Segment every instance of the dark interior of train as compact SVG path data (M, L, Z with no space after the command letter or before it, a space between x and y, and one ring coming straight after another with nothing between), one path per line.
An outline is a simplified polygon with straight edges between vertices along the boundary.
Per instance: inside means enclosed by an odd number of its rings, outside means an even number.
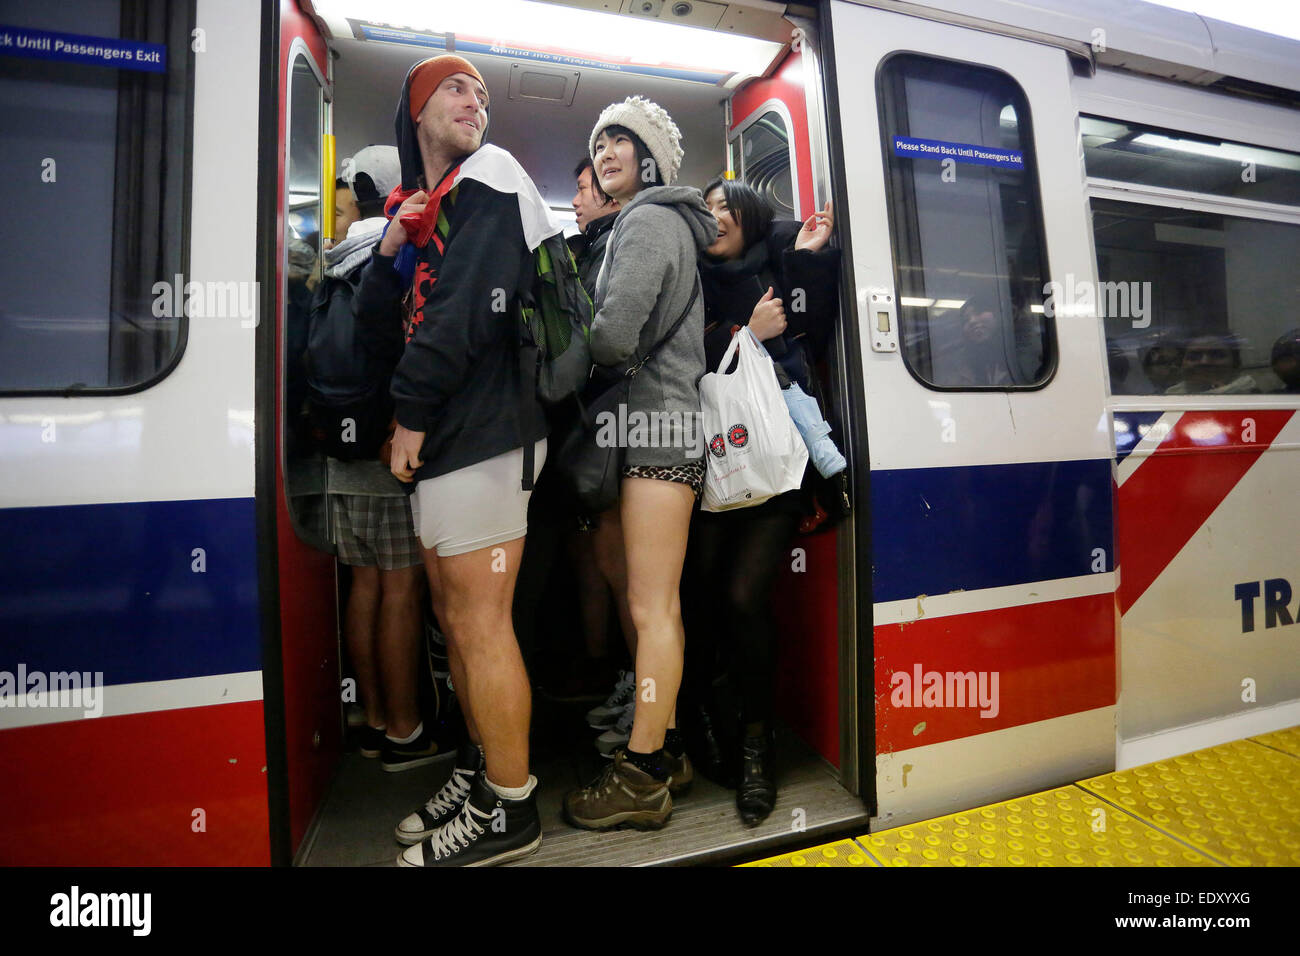
M865 822L864 803L841 786L837 769L785 725L778 727L778 801L774 812L758 828L745 828L736 812L735 792L698 774L692 792L676 802L671 823L658 833L623 830L595 833L574 829L561 820L561 801L566 791L589 783L605 760L593 745L600 732L588 726L583 714L601 699L568 700L560 689L584 652L582 623L567 542L571 520L530 509L528 543L515 600L516 628L534 688L531 747L545 834L541 851L519 862L526 865L586 865L706 862L743 855L756 857L790 842ZM727 100L733 91L721 85L492 56L466 54L483 75L492 98L488 140L509 151L529 173L544 198L572 232L571 201L575 191L574 167L586 154L591 126L604 106L636 93L663 105L681 129L685 158L678 182L701 187L728 167L728 148L743 149L749 178L770 197L780 216L794 217L788 129L775 112L754 128L753 142L728 147ZM297 858L302 865L392 865L401 847L393 840L394 825L430 798L452 771L448 761L399 773L383 773L380 761L361 757L354 727L339 772ZM442 51L409 45L335 36L333 125L339 162L366 145L394 142L393 117L402 81L411 64ZM455 724L433 620L421 651L422 709L425 719ZM606 637L613 660L627 659L617 616L610 612ZM340 564L340 608L346 600L349 574ZM728 707L726 680L718 682L718 707Z

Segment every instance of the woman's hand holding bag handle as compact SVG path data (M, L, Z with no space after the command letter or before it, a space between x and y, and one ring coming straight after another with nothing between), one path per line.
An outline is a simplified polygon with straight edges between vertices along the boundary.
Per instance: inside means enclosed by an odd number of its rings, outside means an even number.
M799 488L808 459L806 447L787 409L771 360L747 328L737 332L715 372L704 375L700 383L703 423L708 442L707 469L702 506L703 510L715 512L757 505L776 495ZM734 357L738 357L736 371L725 373Z

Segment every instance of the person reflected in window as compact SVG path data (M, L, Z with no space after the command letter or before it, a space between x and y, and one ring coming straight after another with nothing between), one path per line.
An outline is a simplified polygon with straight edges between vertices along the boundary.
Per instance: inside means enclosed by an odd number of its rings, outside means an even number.
M1166 335L1159 338L1141 354L1141 368L1150 383L1155 394L1164 394L1182 380L1183 346Z
M1272 369L1281 381L1283 390L1289 393L1300 392L1300 326L1288 331L1278 338L1273 345L1271 355Z
M1013 385L1008 367L995 305L983 297L973 296L964 302L960 310L960 350L952 369L952 380L942 384L980 387Z
M1121 349L1108 343L1107 352L1107 360L1112 393L1116 390L1117 386L1123 387L1127 380L1130 368L1130 364L1127 357Z
M1240 346L1234 335L1208 335L1192 338L1183 351L1181 370L1183 381L1169 388L1165 394L1242 394L1257 393L1259 388L1253 377L1241 370Z

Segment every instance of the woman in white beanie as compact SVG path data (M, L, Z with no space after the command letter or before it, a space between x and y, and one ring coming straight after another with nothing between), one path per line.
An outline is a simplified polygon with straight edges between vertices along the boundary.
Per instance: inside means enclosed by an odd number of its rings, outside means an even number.
M671 791L682 792L693 774L674 726L676 697L681 678L684 644L679 588L691 514L704 479L703 436L699 434L698 380L704 374L703 308L697 272L697 255L716 240L717 225L697 189L674 185L683 155L680 132L665 109L639 96L606 107L593 128L589 145L598 189L621 203L595 287L596 315L589 340L595 363L619 375L650 355L631 380L626 421L680 422L674 434L657 434L654 448L619 437L627 446L620 503L601 516L597 532L599 553L624 557L624 566L605 570L625 589L636 632L634 718L626 746L592 785L566 795L565 812L571 823L590 830L625 825L654 829L665 825L672 811Z

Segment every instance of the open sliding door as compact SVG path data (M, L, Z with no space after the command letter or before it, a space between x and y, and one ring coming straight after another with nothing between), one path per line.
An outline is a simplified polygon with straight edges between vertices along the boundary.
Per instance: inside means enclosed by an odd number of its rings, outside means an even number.
M877 826L903 823L1048 787L1113 767L1117 686L1111 444L1104 393L1103 349L1095 318L1063 299L1095 280L1068 55L1060 48L838 1L830 5L829 88L839 107L831 151L838 191L846 205L856 316L864 398L866 431L855 435L860 470L869 464L869 495L859 508L858 537L869 539L870 569L859 577L858 606L872 612L872 647L858 647L862 683L874 686L874 765ZM864 792L872 755L863 741Z

